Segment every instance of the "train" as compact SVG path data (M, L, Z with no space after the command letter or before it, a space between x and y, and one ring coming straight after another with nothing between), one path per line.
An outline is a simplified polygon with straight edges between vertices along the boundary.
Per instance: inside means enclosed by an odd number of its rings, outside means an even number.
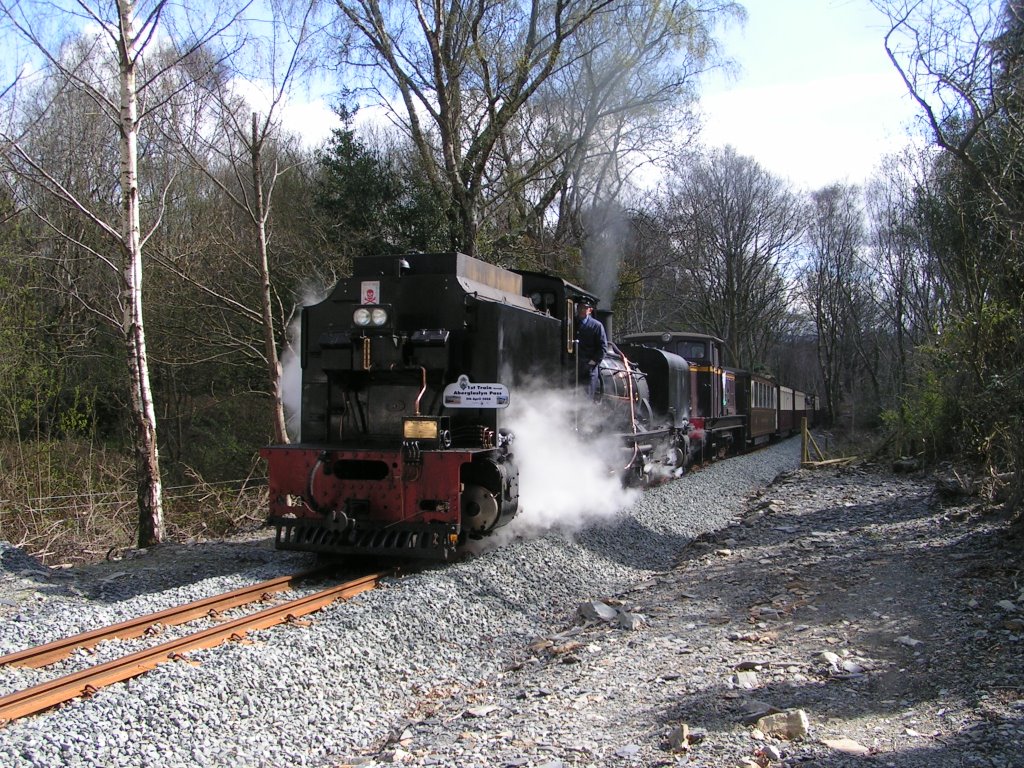
M804 419L813 424L816 410L816 396L779 383L770 374L747 371L723 366L724 342L719 338L701 333L663 332L628 334L622 338L626 348L651 346L677 355L688 361L691 374L691 395L690 424L695 454L701 458L722 458L732 453L741 452L793 434L800 429Z
M599 305L598 296L562 278L537 272L505 269L457 252L361 256L354 258L351 277L341 279L323 301L301 309L298 355L301 372L298 442L264 447L270 499L266 525L275 529L275 547L327 555L360 554L439 560L451 559L469 539L485 538L514 519L519 510L519 473L509 407L518 393L537 384L580 396L589 415L580 429L610 435L617 452L610 471L620 472L624 482L642 483L657 475L679 475L695 462L727 455L793 432L808 407L808 396L777 384L771 377L723 367L723 341L712 336L684 333L631 334L610 343L599 365L597 391L582 393L576 319L579 304ZM595 314L610 332L611 313Z

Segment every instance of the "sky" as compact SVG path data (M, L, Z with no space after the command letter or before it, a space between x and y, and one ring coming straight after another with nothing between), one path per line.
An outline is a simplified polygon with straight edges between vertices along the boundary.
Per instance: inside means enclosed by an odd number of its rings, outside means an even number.
M740 154L754 157L763 167L808 191L837 182L859 184L866 181L883 155L895 152L907 144L916 112L900 78L883 49L887 20L865 0L739 0L747 10L747 22L719 31L725 55L734 60L740 69L730 79L722 72L709 73L702 86L700 98L704 127L699 141L708 146L732 145ZM295 100L285 114L285 126L303 135L311 146L320 143L338 123L325 100Z
M731 144L740 154L754 157L762 166L805 189L815 189L837 182L859 184L867 180L882 156L906 146L916 113L901 79L886 55L883 38L888 28L885 18L866 0L741 0L749 15L745 26L727 29L721 37L726 54L741 66L737 77L729 80L719 73L708 76L702 90L701 105L704 116L702 143L713 146Z

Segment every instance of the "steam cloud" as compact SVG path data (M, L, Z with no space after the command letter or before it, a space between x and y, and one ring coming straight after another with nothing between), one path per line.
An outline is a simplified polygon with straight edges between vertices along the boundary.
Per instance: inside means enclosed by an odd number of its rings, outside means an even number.
M285 413L287 433L291 442L300 441L302 376L300 357L301 335L301 310L294 315L287 329L287 342L280 357L281 375L279 386ZM317 304L324 300L330 292L330 287L318 289L308 289L301 301L299 308Z
M284 409L288 436L292 442L296 442L300 439L301 377L300 357L297 352L300 344L300 323L296 320L290 324L287 332L288 338L287 344L282 352L280 364L282 370L279 386Z
M508 424L515 436L511 451L519 471L520 510L513 521L482 542L472 542L470 549L476 551L494 546L500 546L515 538L534 538L553 531L571 534L587 525L610 519L637 499L640 491L622 487L621 473L628 456L619 440L607 435L590 434L601 418L601 411L586 398L564 391L517 391L512 392Z
M629 223L625 212L615 201L600 204L596 204L586 212L584 221L586 233L583 249L584 267L586 278L590 287L599 298L602 308L611 309L618 287L618 275L630 233Z

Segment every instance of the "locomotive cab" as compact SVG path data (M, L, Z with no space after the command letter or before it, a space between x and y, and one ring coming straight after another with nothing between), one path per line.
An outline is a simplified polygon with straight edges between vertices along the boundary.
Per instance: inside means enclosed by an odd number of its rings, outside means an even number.
M681 356L688 361L690 377L690 404L692 432L691 437L695 452L706 457L722 457L732 452L742 450L746 442L746 417L738 402L738 371L723 366L724 342L719 338L705 334L676 332L631 334L624 338L625 342L653 347Z

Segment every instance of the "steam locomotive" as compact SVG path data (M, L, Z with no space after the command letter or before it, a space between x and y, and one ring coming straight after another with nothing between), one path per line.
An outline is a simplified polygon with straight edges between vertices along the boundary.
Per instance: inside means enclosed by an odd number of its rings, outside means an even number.
M719 458L764 444L774 439L792 435L800 429L802 418L813 422L816 405L814 396L780 384L770 375L726 367L722 363L724 342L717 337L696 333L667 332L628 334L623 339L623 348L653 347L681 356L688 362L691 375L692 404L689 421L691 444L696 446L694 453L702 459Z
M485 537L514 518L519 508L519 476L507 409L516 392L539 381L566 391L578 385L575 310L580 301L595 305L597 297L565 280L541 273L506 270L456 252L355 258L352 277L341 280L325 300L302 310L300 352L302 374L299 443L265 447L261 452L268 465L270 505L267 525L276 528L276 548L327 553L358 553L444 560L452 556L466 539ZM710 336L640 334L610 346L599 367L600 382L591 422L619 442L619 469L627 480L644 481L656 467L679 474L697 457L741 448L778 431L778 423L754 427L749 392L757 378L717 366L722 343ZM687 360L698 340L705 344L706 356Z

